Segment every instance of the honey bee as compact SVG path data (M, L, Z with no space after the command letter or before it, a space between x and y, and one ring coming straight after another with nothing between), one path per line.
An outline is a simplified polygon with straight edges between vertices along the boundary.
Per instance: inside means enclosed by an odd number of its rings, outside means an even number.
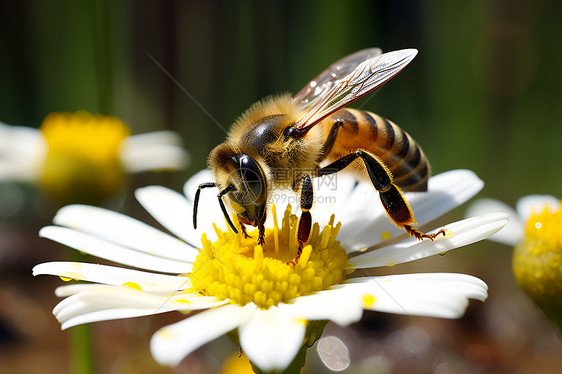
M195 194L193 217L194 227L197 228L197 208L201 190L210 187L218 187L218 201L228 224L234 232L238 232L230 217L222 198L227 198L238 219L241 228L246 235L245 225L258 226L258 244L264 243L268 198L272 187L290 188L300 194L301 215L298 222L297 237L300 249L308 242L312 225L313 186L312 179L347 169L361 176L367 176L377 191L390 220L398 227L420 240L424 238L434 240L443 230L435 234L426 234L415 228L414 214L401 191L426 191L431 169L426 155L410 135L392 122L373 113L343 107L380 87L397 74L418 54L416 49L406 49L382 54L380 49L372 48L359 51L343 58L328 67L294 96L286 95L267 98L254 104L233 124L226 141L214 148L208 157L208 165L214 174L215 182L202 183Z

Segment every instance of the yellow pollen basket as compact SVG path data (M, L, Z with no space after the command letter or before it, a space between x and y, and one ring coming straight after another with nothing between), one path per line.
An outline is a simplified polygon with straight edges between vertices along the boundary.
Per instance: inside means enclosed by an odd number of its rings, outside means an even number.
M546 207L542 212L533 214L527 222L525 230L525 238L514 250L512 266L514 275L522 289L543 309L547 315L554 313L558 314L562 309L562 211L560 207L555 212Z
M208 240L204 234L202 238L202 245L190 275L194 291L207 296L214 296L220 299L229 299L233 303L244 305L251 302L264 309L300 296L308 295L328 288L343 281L350 272L347 254L345 250L336 239L341 224L334 225L334 215L329 224L320 232L318 224L314 224L309 243L303 250L298 262L294 264L291 260L295 258L297 251L297 234L298 218L291 214L291 206L287 206L280 228L274 219L274 227L265 231L265 244L261 246L256 244L257 229L250 238L245 238L241 229L237 235L229 231L225 232L215 226L215 231L218 237L214 243ZM275 206L273 206L273 216L276 217Z
M73 113L51 113L45 119L40 129L48 145L48 152L41 171L40 182L50 195L61 203L82 202L98 203L105 198L113 196L123 188L125 181L124 173L119 156L120 146L123 140L130 135L130 130L125 124L115 117L99 115L93 115L84 111Z

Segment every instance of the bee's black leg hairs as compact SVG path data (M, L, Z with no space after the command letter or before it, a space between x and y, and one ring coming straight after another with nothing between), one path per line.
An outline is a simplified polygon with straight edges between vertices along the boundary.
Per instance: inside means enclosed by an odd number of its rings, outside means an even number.
M328 175L342 170L358 158L363 161L372 184L379 193L381 201L390 218L398 227L403 228L409 235L420 239L427 238L433 240L440 234L445 235L445 231L441 230L435 234L426 234L411 226L415 223L414 216L408 203L397 186L393 183L392 174L380 159L361 149L349 154L318 170L318 176Z

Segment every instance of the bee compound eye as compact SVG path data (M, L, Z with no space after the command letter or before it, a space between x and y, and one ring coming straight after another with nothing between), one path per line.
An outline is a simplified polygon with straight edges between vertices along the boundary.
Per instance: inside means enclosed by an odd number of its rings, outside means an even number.
M240 175L245 187L251 193L254 204L261 204L265 198L265 181L263 171L257 162L252 158L246 155L241 155L239 158L239 169Z

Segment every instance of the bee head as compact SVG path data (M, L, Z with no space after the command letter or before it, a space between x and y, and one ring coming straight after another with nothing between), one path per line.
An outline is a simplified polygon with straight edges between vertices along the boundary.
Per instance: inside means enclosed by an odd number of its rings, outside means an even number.
M223 147L219 146L212 153L209 159L214 161L209 163L215 173L215 177L218 184L222 190L230 189L226 196L229 200L232 207L237 214L238 218L242 223L254 226L263 227L266 217L266 206L268 193L267 188L267 179L263 169L255 158L243 153L236 153L229 147Z
M240 154L232 156L232 162L236 165L236 169L232 174L230 180L235 185L236 189L229 193L231 204L237 213L242 223L257 226L264 223L265 219L267 192L266 179L263 170L255 159L245 154Z

